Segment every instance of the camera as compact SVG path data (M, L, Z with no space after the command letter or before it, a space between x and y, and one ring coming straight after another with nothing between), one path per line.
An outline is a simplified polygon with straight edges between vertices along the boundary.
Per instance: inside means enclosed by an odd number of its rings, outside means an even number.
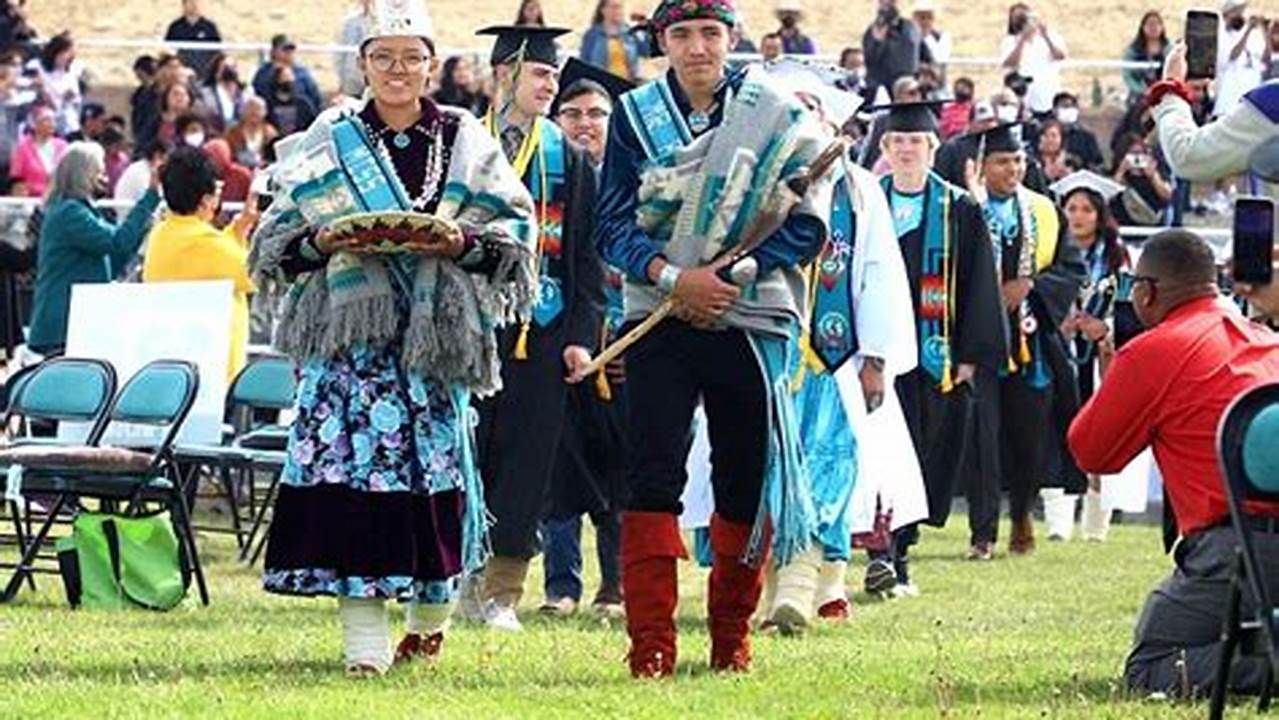
M1149 167L1150 161L1149 155L1142 153L1131 153L1127 156L1130 166L1134 169L1139 170L1143 170Z

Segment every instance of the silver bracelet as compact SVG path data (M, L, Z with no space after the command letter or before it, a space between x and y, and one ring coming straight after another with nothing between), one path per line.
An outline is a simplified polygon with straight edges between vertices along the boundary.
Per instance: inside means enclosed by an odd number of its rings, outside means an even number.
M660 272L656 285L667 294L673 293L678 280L682 272L682 268L672 264L667 263Z

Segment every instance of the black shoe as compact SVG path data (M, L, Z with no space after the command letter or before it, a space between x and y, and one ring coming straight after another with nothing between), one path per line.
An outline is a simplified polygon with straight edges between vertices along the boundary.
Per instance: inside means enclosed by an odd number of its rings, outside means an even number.
M864 589L867 594L881 596L887 596L896 585L896 573L891 563L884 560L872 560L867 566L864 581Z

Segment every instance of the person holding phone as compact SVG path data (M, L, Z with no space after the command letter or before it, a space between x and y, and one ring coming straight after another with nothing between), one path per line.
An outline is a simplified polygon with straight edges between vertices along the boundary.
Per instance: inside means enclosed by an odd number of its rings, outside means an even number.
M1173 228L1146 242L1133 275L1132 304L1146 331L1121 348L1109 363L1103 362L1104 380L1070 426L1068 446L1082 471L1109 475L1118 472L1147 447L1151 446L1163 476L1166 497L1182 535L1173 552L1176 570L1150 594L1136 626L1134 644L1126 661L1124 676L1131 690L1186 695L1210 693L1217 673L1224 608L1222 597L1235 563L1237 539L1232 525L1216 447L1217 426L1228 404L1253 386L1279 380L1279 335L1248 321L1219 298L1214 254L1208 244L1188 230ZM1235 662L1229 675L1232 690L1257 693L1269 672L1263 660L1251 658ZM1279 532L1253 532L1271 593L1279 592ZM1249 502L1245 511L1253 518L1279 517L1279 503Z
M1165 65L1162 80L1151 87L1147 94L1147 103L1153 110L1160 146L1173 172L1177 177L1195 181L1211 181L1241 173L1248 169L1249 157L1254 150L1279 132L1279 80L1264 83L1244 94L1242 100L1228 113L1201 127L1195 121L1192 110L1197 92L1187 83L1187 49L1185 43L1178 43L1170 53Z
M1262 83L1263 62L1262 57L1265 51L1268 20L1258 15L1247 16L1248 5L1246 0L1224 0L1221 9L1221 29L1218 35L1216 100L1213 109L1213 117L1219 117L1228 113L1238 105L1245 93Z

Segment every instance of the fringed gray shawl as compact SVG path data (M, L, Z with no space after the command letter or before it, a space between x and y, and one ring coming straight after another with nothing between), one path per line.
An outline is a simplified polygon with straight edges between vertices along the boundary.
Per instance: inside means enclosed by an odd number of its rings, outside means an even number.
M422 257L415 267L408 325L401 340L401 359L404 369L446 383L459 383L481 396L497 392L501 386L495 327L528 318L539 288L532 264L535 233L531 198L494 141L477 120L461 111L439 108L460 118L437 216L455 221L489 253L498 253L497 270L488 276L468 273L451 260ZM336 253L323 269L289 278L280 266L289 244L318 230L325 220L359 211L341 191L334 191L317 213L314 198L298 199L297 187L340 164L332 131L333 123L352 115L349 107L328 110L293 144L273 172L277 187L271 205L254 235L249 262L255 278L275 280L285 290L275 335L275 347L299 360L331 356L358 345L376 345L395 340L399 331L395 289L386 257Z

